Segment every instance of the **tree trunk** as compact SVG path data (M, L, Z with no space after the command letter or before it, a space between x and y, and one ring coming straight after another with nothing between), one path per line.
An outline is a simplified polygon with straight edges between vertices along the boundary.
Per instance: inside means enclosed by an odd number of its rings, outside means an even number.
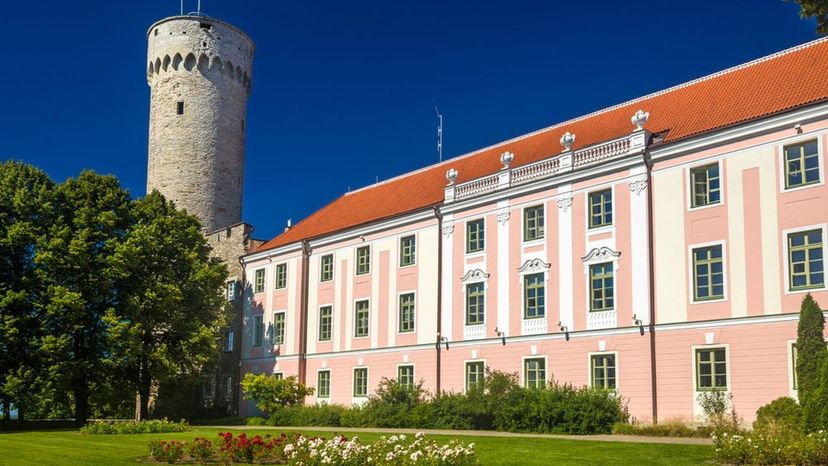
M3 413L2 426L2 430L6 430L8 421L10 417L10 404L9 399L4 397L2 400L3 406L2 415Z
M149 418L149 403L151 392L151 377L149 373L148 363L146 361L142 361L139 370L139 384L138 388L139 400L139 420L145 420Z
M75 427L83 427L86 423L89 413L89 395L86 386L82 387L84 388L76 389L74 393L75 397Z

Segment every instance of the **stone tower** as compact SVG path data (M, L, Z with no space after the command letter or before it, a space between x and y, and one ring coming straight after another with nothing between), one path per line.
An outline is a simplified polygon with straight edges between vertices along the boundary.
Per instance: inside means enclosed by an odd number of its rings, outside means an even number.
M148 160L147 193L155 189L201 220L207 233L241 222L245 144L245 120L247 99L251 88L251 68L255 45L246 34L228 23L200 15L183 15L165 18L152 25L148 31L148 52L147 79L151 89Z

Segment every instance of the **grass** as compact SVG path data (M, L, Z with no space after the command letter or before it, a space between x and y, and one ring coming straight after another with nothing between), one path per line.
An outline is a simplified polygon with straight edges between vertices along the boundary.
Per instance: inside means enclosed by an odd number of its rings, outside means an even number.
M482 465L544 465L557 464L634 465L683 465L713 463L713 446L699 445L652 444L506 437L484 437L462 436L461 441L474 443ZM81 435L75 430L43 431L0 433L0 465L134 465L148 458L147 442L152 439L191 440L196 437L216 438L219 429L197 428L190 432L161 434L101 435ZM251 435L278 432L239 427L232 432L244 431ZM378 438L380 434L358 433L359 438L368 443ZM316 433L302 430L307 434L331 437L332 433ZM451 436L428 436L437 440L449 440ZM342 431L347 437L354 436Z

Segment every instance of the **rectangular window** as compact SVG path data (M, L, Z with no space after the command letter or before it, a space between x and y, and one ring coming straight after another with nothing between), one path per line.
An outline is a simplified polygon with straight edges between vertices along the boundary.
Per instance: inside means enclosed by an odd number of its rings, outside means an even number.
M402 366L398 366L398 382L403 388L410 389L414 388L415 384L414 375L414 365L404 365Z
M797 369L797 365L798 355L796 342L791 345L791 354L792 362L791 360L792 368L792 375L793 389L797 391L798 380Z
M466 308L465 325L474 325L483 324L485 319L485 307L484 284L483 282L466 284Z
M798 232L788 234L789 278L790 291L824 287L824 276L823 245L822 229Z
M543 238L545 233L544 228L544 208L543 204L538 206L531 207L524 209L524 241L530 241Z
M786 188L793 188L820 182L818 145L817 140L813 140L802 143L784 147L784 156Z
M415 293L408 293L406 294L400 295L399 302L399 333L413 332L415 329Z
M333 279L333 254L327 254L329 255L322 256L320 260L320 281L322 282L329 281Z
M717 162L706 166L694 168L690 170L691 182L691 191L692 199L691 203L692 207L699 207L720 203L720 185L719 166Z
M317 389L317 398L330 398L331 376L330 370L322 370L318 372Z
M368 397L368 368L354 368L354 374L353 397Z
M605 189L605 190L594 192L589 194L589 228L595 228L609 226L613 224L612 195L612 189Z
M176 111L178 115L183 115L184 113L184 103L183 101L179 101L177 102Z
M727 376L726 353L725 348L705 348L696 350L696 358L697 390L727 390Z
M228 281L226 285L226 296L228 301L234 301L236 296L236 291L235 293L236 287L236 283L233 279L232 281Z
M332 306L325 306L320 308L319 313L319 341L330 341L332 337Z
M477 361L473 362L467 362L465 366L465 371L466 391L470 390L474 388L479 384L483 382L485 375L485 364L481 361Z
M532 358L524 360L524 384L526 388L544 388L546 385L545 358Z
M273 344L278 345L284 344L285 332L285 312L278 312L274 314L273 335Z
M256 347L262 346L263 342L264 331L263 316L259 315L254 317L254 331L253 346Z
M287 281L287 263L284 263L276 265L275 289L282 289L286 287Z
M232 352L234 349L234 331L230 330L225 332L225 352Z
M265 269L259 269L255 271L254 293L260 293L264 291L265 275Z
M354 337L367 337L369 333L369 301L365 300L363 301L357 301L355 308L355 318Z
M356 273L357 275L366 274L370 273L370 246L364 246L357 249L357 266Z
M466 222L466 252L469 253L483 251L485 247L485 228L483 219Z
M416 237L412 235L401 238L400 243L400 266L407 266L415 264L416 258Z
M724 297L723 253L721 244L707 247L693 249L694 285L694 300L697 301L720 299Z
M616 389L616 358L614 354L598 354L590 356L591 374L591 386L604 389Z
M284 374L282 372L278 372L274 373L275 380L283 380L284 378Z
M595 264L590 266L590 311L605 311L614 309L614 291L613 262Z
M528 319L541 318L545 317L545 290L544 273L538 273L524 276L524 319Z
M230 403L234 391L233 378L232 376L224 376L224 384L225 403Z

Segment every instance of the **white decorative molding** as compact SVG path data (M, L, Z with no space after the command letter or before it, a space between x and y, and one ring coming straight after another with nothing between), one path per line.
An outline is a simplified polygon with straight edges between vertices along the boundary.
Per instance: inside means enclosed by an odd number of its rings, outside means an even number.
M621 253L613 250L605 246L598 248L593 248L587 255L582 257L583 264L588 264L604 262L617 260Z
M453 233L455 228L453 224L448 224L450 225L444 225L442 228L442 233L446 238L450 238Z
M606 340L599 340L598 343L598 348L600 352L602 352L606 351Z
M547 263L542 260L538 258L533 258L525 261L518 269L518 273L531 273L542 272L550 268L551 264Z
M645 112L642 110L638 110L631 118L631 122L635 125L637 130L643 130L645 125L648 121L650 115L649 112Z
M588 312L587 317L587 328L590 329L611 328L616 327L617 321L617 314L615 310L611 310L609 311L604 311Z
M521 324L521 335L531 335L547 333L547 320L544 316L544 318L522 319Z
M505 224L509 221L510 217L510 209L508 208L498 209L496 216L497 222L501 224Z
M573 202L573 197L570 195L565 197L561 197L556 200L558 208L562 209L564 213L565 212L572 206Z
M631 192L636 195L640 195L643 191L647 189L648 184L646 178L640 178L642 179L637 179L629 181L628 186Z
M709 345L710 344L714 344L715 342L715 332L706 332L705 335L705 343Z
M475 325L465 325L463 335L464 340L470 340L485 339L485 334L486 328L485 324L477 324ZM476 359L476 349L473 354L472 359Z
M473 282L477 282L486 280L490 275L490 274L486 272L481 269L472 269L467 272L461 279L462 283Z

